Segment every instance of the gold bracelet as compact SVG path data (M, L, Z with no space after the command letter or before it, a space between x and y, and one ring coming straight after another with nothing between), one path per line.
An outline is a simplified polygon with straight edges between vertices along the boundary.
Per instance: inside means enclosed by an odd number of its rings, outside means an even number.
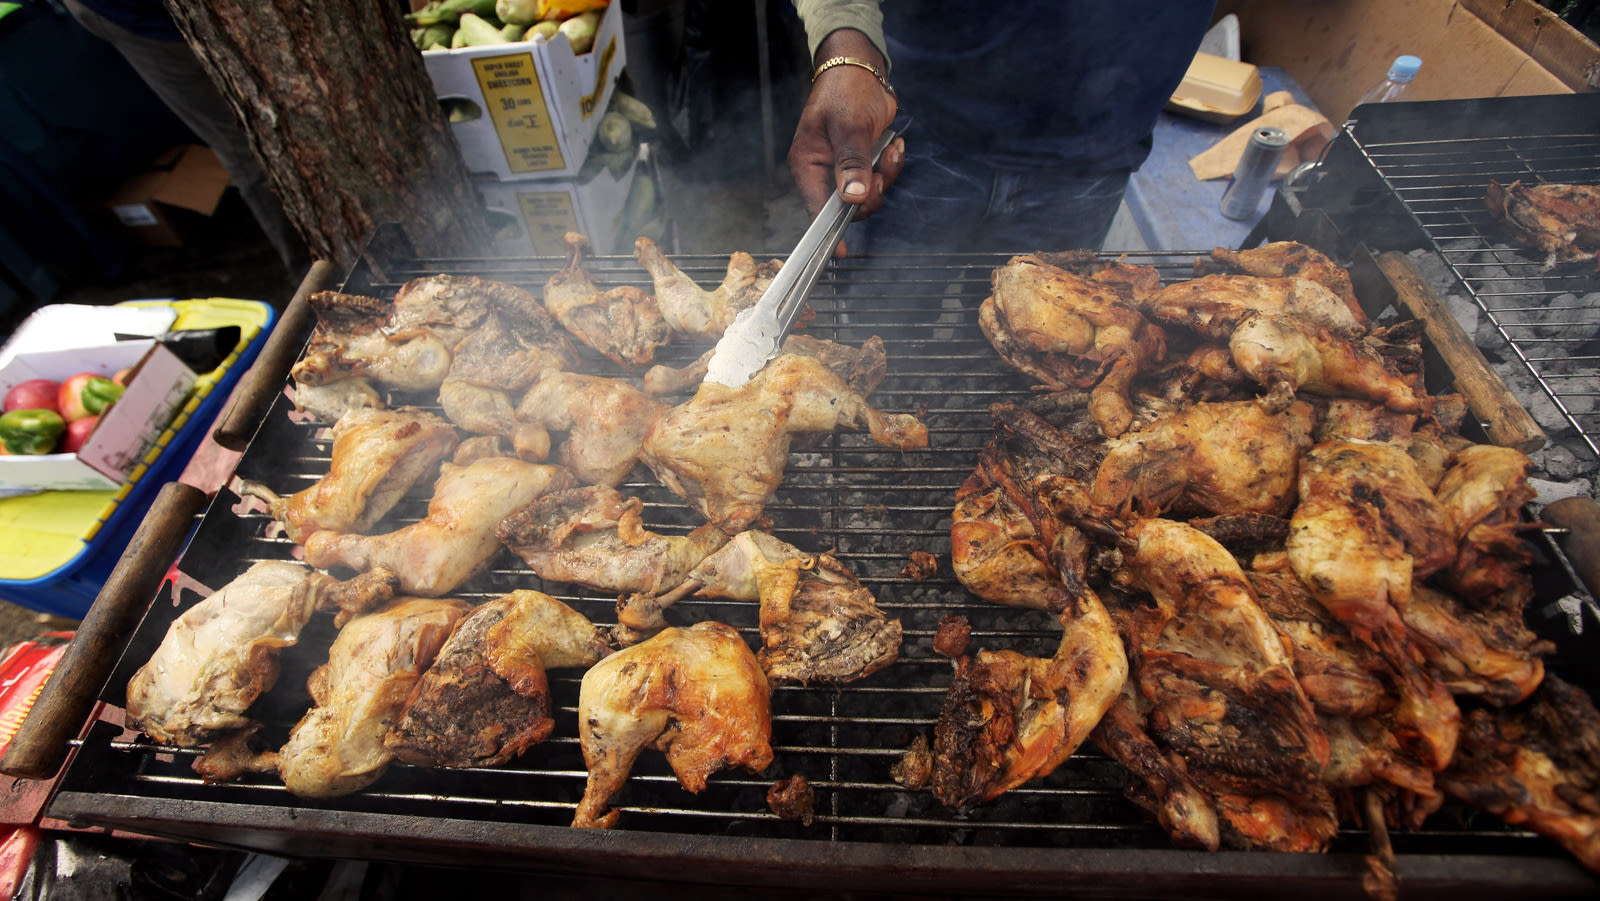
M882 71L867 61L857 58L846 56L836 56L826 60L818 66L813 75L813 81L828 69L841 65L848 65L862 68L869 72L891 96L895 96L895 92Z

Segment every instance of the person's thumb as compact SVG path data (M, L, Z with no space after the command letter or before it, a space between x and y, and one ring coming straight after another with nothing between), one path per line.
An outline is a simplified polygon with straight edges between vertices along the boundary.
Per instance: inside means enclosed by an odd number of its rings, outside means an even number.
M840 195L849 203L860 203L868 198L872 181L872 166L869 153L854 143L841 147L835 161L836 181Z

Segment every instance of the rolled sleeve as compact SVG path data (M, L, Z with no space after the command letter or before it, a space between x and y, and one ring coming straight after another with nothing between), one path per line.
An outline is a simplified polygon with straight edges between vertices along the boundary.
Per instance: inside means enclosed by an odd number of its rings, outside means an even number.
M814 58L821 43L831 33L840 29L855 29L868 38L888 62L889 58L883 33L882 16L878 0L795 0L796 9L805 26L810 54Z

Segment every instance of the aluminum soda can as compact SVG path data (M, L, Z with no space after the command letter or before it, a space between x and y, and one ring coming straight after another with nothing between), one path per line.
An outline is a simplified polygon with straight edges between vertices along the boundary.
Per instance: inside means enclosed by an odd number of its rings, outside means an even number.
M1253 131L1220 203L1220 211L1225 217L1236 220L1249 220L1255 218L1262 194L1270 183L1280 160L1290 141L1288 133L1279 127L1262 126Z

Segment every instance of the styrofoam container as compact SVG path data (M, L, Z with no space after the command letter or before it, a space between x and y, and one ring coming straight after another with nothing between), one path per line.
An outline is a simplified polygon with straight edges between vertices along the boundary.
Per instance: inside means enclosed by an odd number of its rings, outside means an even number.
M475 118L451 123L465 163L471 172L492 174L502 180L514 180L568 177L577 173L594 138L601 115L607 108L617 79L626 63L622 17L613 4L604 11L591 51L575 55L565 35L485 47L424 51L422 55L438 99L466 101L480 113Z
M137 368L121 398L104 411L92 434L77 453L0 456L0 490L9 493L36 490L104 490L117 488L142 460L146 452L188 398L197 377L180 359L153 339L141 339L88 347L16 354L0 372L0 396L24 381L40 378L61 382L80 372L92 372L108 378L124 368Z

